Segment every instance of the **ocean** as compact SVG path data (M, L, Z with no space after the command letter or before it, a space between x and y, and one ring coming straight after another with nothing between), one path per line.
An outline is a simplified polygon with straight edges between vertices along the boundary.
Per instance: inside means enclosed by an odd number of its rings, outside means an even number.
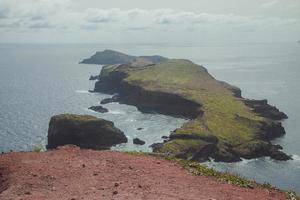
M167 135L176 128L181 126L186 120L158 114L144 114L138 111L134 106L122 105L115 103L104 105L109 109L108 113L101 114L92 111L87 108L98 104L101 100L111 96L105 94L87 92L94 87L94 81L88 81L90 75L98 75L102 66L78 64L83 58L89 57L97 51L111 49L134 55L152 55L156 54L172 58L185 58L202 65L216 78L237 86L241 88L243 97L254 99L268 99L270 104L275 105L290 117L283 122L287 135L272 142L283 146L285 152L292 155L294 160L288 161L276 161L265 158L246 160L236 163L223 163L207 162L206 164L219 170L233 172L260 182L268 182L280 188L293 190L300 193L300 135L298 131L300 127L300 107L298 103L300 98L300 43L221 43L177 44L0 44L0 151L29 151L36 145L45 145L47 141L47 131L50 118L55 114L66 113L88 114L113 121L117 127L124 131L129 140L127 144L119 145L113 148L117 150L135 150L150 151L149 144L162 141L162 136ZM133 145L132 140L135 136L146 141L145 145L141 146Z

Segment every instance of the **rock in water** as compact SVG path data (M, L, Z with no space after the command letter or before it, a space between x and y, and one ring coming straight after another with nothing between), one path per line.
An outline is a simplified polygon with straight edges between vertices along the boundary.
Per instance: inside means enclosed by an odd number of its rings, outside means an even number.
M61 114L52 117L49 124L48 135L48 140L47 149L51 149L68 144L73 144L78 146L82 148L99 149L106 149L116 144L125 143L127 142L127 138L122 131L115 127L113 122L87 115Z
M140 145L144 145L145 143L146 142L138 138L134 138L133 141L134 144Z
M106 104L116 102L120 101L119 100L119 95L115 95L110 98L106 98L101 101L100 104Z
M90 107L89 108L89 109L95 111L95 112L104 113L108 112L108 109L101 106L92 106Z
M89 79L90 80L95 80L99 79L99 75L93 76L92 74Z

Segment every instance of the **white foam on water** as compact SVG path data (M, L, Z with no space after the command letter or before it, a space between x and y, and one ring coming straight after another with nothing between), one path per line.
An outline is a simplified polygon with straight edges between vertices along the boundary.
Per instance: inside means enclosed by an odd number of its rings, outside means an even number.
M85 90L77 90L74 92L79 93L89 93L89 91Z
M127 114L123 111L119 110L109 110L109 112L107 113L119 115L122 115Z
M299 162L300 162L300 156L298 155L292 155L293 160Z

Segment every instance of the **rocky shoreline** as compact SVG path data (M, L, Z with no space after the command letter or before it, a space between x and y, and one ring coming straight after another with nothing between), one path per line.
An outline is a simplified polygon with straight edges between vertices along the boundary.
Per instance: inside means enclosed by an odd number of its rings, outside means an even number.
M211 108L207 106L206 99L202 102L201 95L200 101L193 100L188 92L181 92L187 88L179 88L184 86L176 86L175 89L165 87L170 83L165 83L157 86L155 82L151 82L154 77L151 77L146 81L140 78L149 72L150 73L160 67L160 63L149 66L131 66L130 64L122 65L113 65L105 66L102 70L98 80L95 84L94 92L99 92L111 94L119 93L117 101L124 104L133 105L143 112L155 112L163 114L183 117L191 120L180 128L173 131L168 139L163 143L154 145L153 151L191 160L197 160L202 161L212 158L216 161L232 162L239 161L243 158L247 159L268 156L277 160L287 160L292 158L282 152L282 148L278 145L273 145L270 140L285 134L285 131L280 121L288 117L275 107L268 104L266 100L250 100L242 98L240 89L223 82L215 80L203 67L186 60L170 60L163 63L168 67L170 63L176 66L178 62L186 68L190 66L202 72L198 74L208 80L205 84L214 86L212 94L203 84L196 90L191 92L196 92L202 95L202 91L207 97L214 97L221 94L230 99L230 104L237 104L232 106L242 107L243 111L234 113L230 113L229 122L235 124L229 126L245 126L240 129L234 127L239 131L245 129L249 129L249 135L247 139L238 143L230 141L214 132L205 121L206 114ZM135 73L141 75L135 80L129 80ZM198 122L198 128L190 126ZM168 68L171 75L173 68ZM237 133L234 137L239 137L239 133ZM221 100L216 98L216 103ZM220 116L226 111L221 111ZM153 83L155 87L151 88Z

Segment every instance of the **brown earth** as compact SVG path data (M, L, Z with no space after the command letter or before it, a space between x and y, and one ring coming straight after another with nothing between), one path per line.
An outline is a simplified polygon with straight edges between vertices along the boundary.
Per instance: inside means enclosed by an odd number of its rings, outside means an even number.
M32 152L17 152L7 153L0 155L0 200L41 200L45 199L62 200L74 200L85 199L89 200L112 199L141 199L145 200L149 199L164 200L178 199L185 200L228 200L233 199L246 200L264 200L285 199L284 194L278 191L261 188L257 187L252 189L247 188L243 188L218 181L214 177L197 176L193 175L176 163L159 159L151 156L131 155L125 153L110 151L80 150L79 148L70 146L58 148L60 149L40 153Z

